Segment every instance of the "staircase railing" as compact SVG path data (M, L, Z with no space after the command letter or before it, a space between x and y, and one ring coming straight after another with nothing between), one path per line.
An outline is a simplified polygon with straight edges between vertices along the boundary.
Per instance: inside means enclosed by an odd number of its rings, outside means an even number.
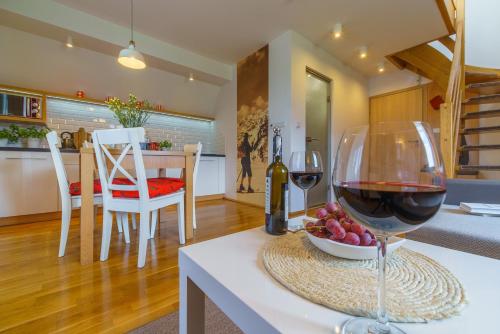
M455 169L457 158L457 150L459 143L460 120L462 107L462 100L465 88L464 44L464 0L458 0L455 2L456 8L455 26L456 34L456 38L447 90L444 103L440 106L440 142L443 159L447 176L452 179L455 175Z

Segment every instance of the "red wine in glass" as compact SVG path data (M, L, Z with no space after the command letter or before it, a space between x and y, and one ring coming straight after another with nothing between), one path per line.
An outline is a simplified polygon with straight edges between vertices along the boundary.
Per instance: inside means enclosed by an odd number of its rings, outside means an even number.
M323 175L323 168L321 156L318 151L298 151L292 153L289 164L289 174L292 181L296 186L303 190L304 194L304 216L307 217L307 211L308 203L307 199L308 191L319 183Z
M408 232L417 228L435 215L438 211L444 199L446 192L445 188L441 186L398 182L355 181L357 182L346 182L334 186L335 195L347 212L356 212L356 216L360 217L369 228L391 234Z
M309 172L299 171L295 171L290 173L290 177L292 181L295 185L303 190L308 190L312 188L317 185L320 181L323 175L323 172Z

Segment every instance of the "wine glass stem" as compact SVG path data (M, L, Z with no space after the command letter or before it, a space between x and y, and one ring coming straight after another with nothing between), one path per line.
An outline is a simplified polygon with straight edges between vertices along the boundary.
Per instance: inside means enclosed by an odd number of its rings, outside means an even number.
M308 190L306 189L304 189L304 214L307 218L307 214L308 202Z
M388 238L387 236L380 236L377 241L378 263L378 290L377 292L378 302L377 320L375 328L371 328L373 333L390 333L390 329L387 315L385 306L386 290L386 265L387 259L386 254Z

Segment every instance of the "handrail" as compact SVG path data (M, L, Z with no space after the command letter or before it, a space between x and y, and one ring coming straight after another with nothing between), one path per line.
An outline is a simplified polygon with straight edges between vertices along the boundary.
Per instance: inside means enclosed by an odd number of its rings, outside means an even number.
M457 149L459 141L460 121L462 105L462 98L464 94L465 86L464 46L464 0L456 0L456 14L455 23L456 37L447 90L444 103L441 105L440 112L441 121L440 138L441 149L447 175L450 179L455 176L455 168L457 160Z

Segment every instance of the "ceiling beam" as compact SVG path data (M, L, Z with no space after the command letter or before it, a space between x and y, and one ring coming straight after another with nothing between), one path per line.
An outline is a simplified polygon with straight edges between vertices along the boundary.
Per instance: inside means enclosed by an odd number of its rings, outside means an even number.
M130 34L130 29L63 5L52 0L23 1L13 0L1 0L0 5L0 11L8 18L10 13L32 21L31 25L36 25L42 29L47 25L47 30L54 31L58 29L62 31L84 36L83 41L92 39L93 43L88 43L90 49L97 44L96 40L101 43L99 52L114 53L118 50L128 45ZM198 78L204 81L219 84L232 80L233 74L233 67L229 64L223 63L140 33L134 31L134 36L138 49L146 56L146 61L150 60L152 66L171 71L178 74L182 73L186 76L190 71L196 73ZM7 25L9 20L1 18L2 25ZM10 22L14 25L20 20L11 18ZM36 30L30 33L39 34ZM86 45L77 45L86 48Z
M450 75L451 61L441 53L427 44L422 44L412 48L396 53L387 58L400 65L399 68L406 68L420 75L422 75L434 81L440 87L445 90L447 89L449 76Z

